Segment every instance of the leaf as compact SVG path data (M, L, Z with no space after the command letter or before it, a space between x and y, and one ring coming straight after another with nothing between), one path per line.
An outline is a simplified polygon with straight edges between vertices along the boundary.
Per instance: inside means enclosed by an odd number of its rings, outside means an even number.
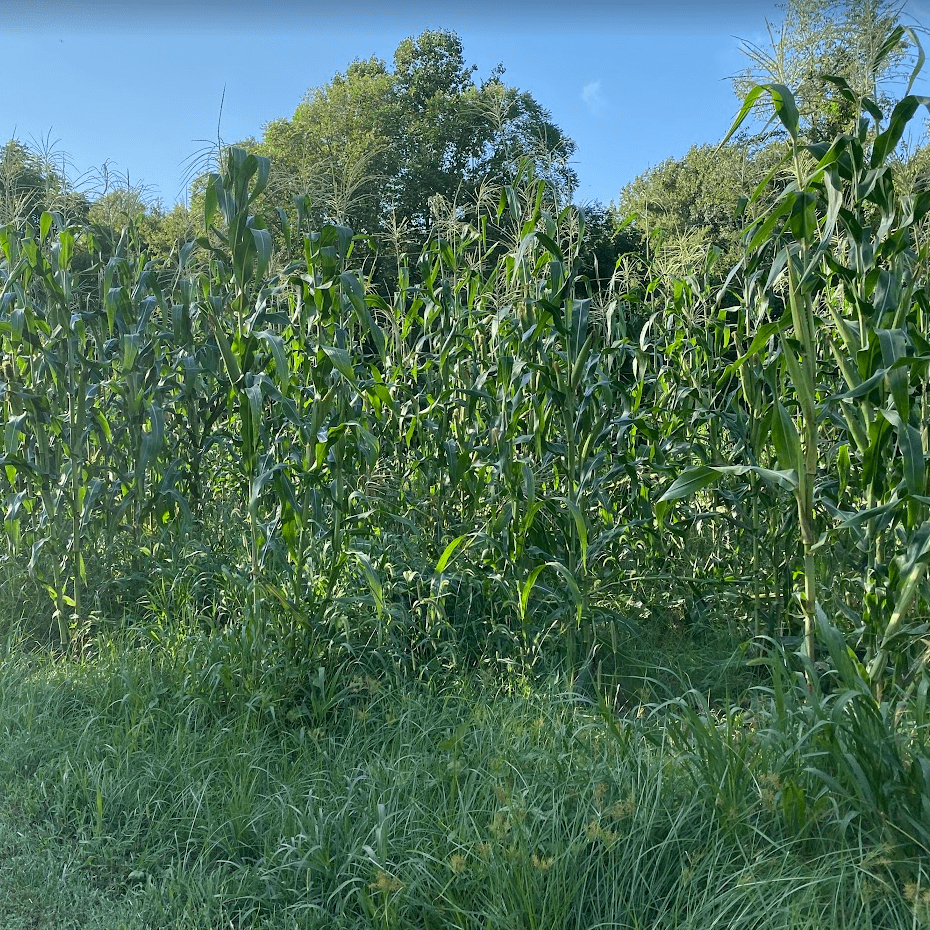
M922 44L919 39L915 30L909 26L902 26L903 30L911 40L913 46L917 51L915 66L909 78L906 93L909 95L917 78L922 71L926 59Z
M538 577L546 566L542 564L533 569L524 584L521 590L519 604L520 617L525 627L526 619L527 607L530 595Z
M582 566L586 568L587 564L588 539L586 523L583 515L577 504L565 497L557 497L553 499L563 504L569 511L574 521L580 545Z
M238 389L243 378L242 372L231 346L227 335L222 325L220 315L224 310L222 298L210 296L205 305L205 309L222 356L230 381L234 388Z
M673 483L660 498L659 503L668 502L692 496L700 490L718 479L720 474L711 466L701 465L689 468L675 479Z
M245 393L247 400L250 416L249 428L244 430L243 440L246 444L247 454L254 455L258 448L260 432L262 409L262 392L260 383L253 383L245 388Z
M792 491L797 487L798 479L795 469L778 471L755 466L740 465L736 466L716 466L700 465L688 468L679 476L659 499L655 508L657 520L661 520L669 508L660 505L692 496L700 490L718 480L724 474L742 475L750 473L756 474L768 483Z
M437 748L441 751L445 752L454 749L461 741L467 732L471 729L472 725L471 720L467 720L459 726L451 736L441 741L437 744Z
M254 241L256 253L258 260L255 269L254 276L259 282L263 279L271 259L273 248L272 238L269 232L265 229L249 227Z
M902 419L896 410L880 409L880 413L895 429L897 437L898 446L903 458L905 483L909 492L913 495L922 495L926 489L926 465L923 450L921 433L918 429Z
M766 92L770 95L777 115L793 140L797 141L798 136L799 116L798 110L791 91L784 85L775 83L754 86L748 93L740 110L730 129L718 147L718 149L725 145L738 129L748 115L760 96Z
M60 231L58 237L58 266L63 271L67 271L70 267L71 261L73 254L75 242L75 238L70 229L65 228Z
M342 272L339 277L344 289L361 323L365 326L374 342L377 351L384 364L386 360L386 340L382 330L375 321L371 314L365 298L364 289L356 274L348 272Z
M819 603L816 607L816 622L821 641L826 645L834 665L844 685L848 688L864 694L870 694L870 689L864 675L864 670L838 629L829 622Z
M270 175L271 164L270 159L264 156L250 155L250 157L255 159L256 177L255 183L249 195L249 204L257 199L260 195L266 189Z
M255 334L258 338L267 344L271 351L275 362L275 371L279 382L281 393L287 394L290 384L290 372L283 340L281 336L268 329Z
M740 369L745 362L765 348L772 337L780 333L791 325L790 313L786 311L779 320L766 323L758 329L747 351L734 362L729 365L718 380L718 387L723 386L730 377Z
M4 440L5 458L12 455L17 452L20 444L20 435L25 435L27 430L25 423L26 418L26 414L25 413L15 416L9 417L4 427Z
M375 604L376 609L379 614L384 613L385 605L382 583L368 555L357 550L353 550L352 553L358 561L360 565Z
M893 153L901 139L908 123L922 104L930 110L930 97L909 94L895 104L890 118L888 128L877 136L873 145L870 163L872 168L876 168L884 164L889 156Z
M583 600L577 581L572 573L563 563L553 560L546 562L544 567L549 567L558 573L567 584L575 605L576 622L580 623L582 618Z
M565 263L565 257L559 246L547 235L538 231L534 234L537 241L544 246L547 251L561 262Z
M799 472L803 467L802 455L799 435L794 422L779 399L776 399L771 414L771 426L772 438L778 460L782 469L793 469Z
M217 189L221 184L221 180L218 174L210 174L206 187L204 205L204 226L205 230L209 231L213 224L218 204L218 198ZM209 247L208 241L206 246Z
M469 534L462 534L451 541L445 548L435 566L435 572L441 574L445 569L454 553L465 540Z
M351 359L347 351L341 348L326 346L319 346L330 360L334 366L353 387L358 388L354 370Z
M916 571L918 566L925 565L930 561L930 521L925 521L912 535L908 542L907 552L896 559L902 576L906 578Z

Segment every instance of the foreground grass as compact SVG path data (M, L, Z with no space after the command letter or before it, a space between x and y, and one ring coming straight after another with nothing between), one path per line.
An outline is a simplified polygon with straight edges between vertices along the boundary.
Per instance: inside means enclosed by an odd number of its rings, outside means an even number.
M798 805L782 804L783 785L767 756L737 753L726 791L708 791L708 770L698 755L674 751L660 722L621 721L613 734L589 707L558 691L465 684L440 689L369 676L360 670L295 676L286 689L261 688L261 673L238 674L233 635L108 648L82 663L55 663L13 647L0 662L0 926L15 927L324 928L735 928L915 927L928 925L925 893L897 878L896 864L837 825L826 807L798 817Z

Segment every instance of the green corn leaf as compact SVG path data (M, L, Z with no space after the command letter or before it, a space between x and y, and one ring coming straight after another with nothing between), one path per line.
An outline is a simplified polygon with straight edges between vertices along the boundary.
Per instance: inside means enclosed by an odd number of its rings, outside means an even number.
M887 381L896 409L903 420L908 421L910 415L909 372L905 366L899 366L895 364L907 357L907 334L902 330L877 329L876 332L882 352L882 361L885 366Z
M257 199L265 190L269 181L271 164L270 159L264 156L250 155L250 158L255 158L255 167L256 179L249 196L249 204Z
M257 338L264 342L270 349L275 362L275 371L282 394L287 394L290 384L290 374L286 351L282 337L269 329L256 333Z
M547 561L544 567L549 567L559 574L568 587L575 605L575 612L576 622L580 623L582 618L583 604L583 598L576 579L572 572L561 562L554 560Z
M718 147L724 146L743 123L761 95L768 93L772 100L776 114L793 140L797 142L799 123L799 113L792 93L785 85L774 83L754 86L748 93L740 110L730 129Z
M75 238L70 229L65 228L61 230L58 236L58 266L60 270L67 271L70 267L75 245Z
M285 504L298 519L304 521L308 515L303 513L303 510L298 501L294 486L284 469L280 469L275 473L274 484L275 492L279 500Z
M545 234L537 231L534 235L536 240L552 255L556 257L560 262L565 263L565 257L560 247L556 244L552 238Z
M903 421L897 411L883 409L879 412L895 429L897 437L898 448L902 453L905 483L909 492L914 495L924 494L926 489L926 466L920 430L910 424Z
M660 504L690 497L705 487L719 480L720 472L712 466L700 465L688 468L677 477L659 499Z
M771 431L773 443L779 463L782 469L794 470L800 472L803 468L803 460L799 435L793 420L780 400L776 399L771 414Z
M519 606L521 621L526 625L528 602L533 589L540 574L547 565L541 564L532 570L522 587L520 593Z
M165 439L164 418L164 412L161 406L153 401L148 404L146 410L147 421L149 429L147 434L151 440L153 450L157 452L163 448Z
M6 422L4 428L4 447L6 456L12 456L17 452L21 443L21 436L25 435L27 428L25 423L26 419L26 414L24 413L17 416L9 417Z
M874 100L867 96L860 98L853 92L845 78L841 76L822 74L820 79L834 85L840 90L841 96L856 107L860 105L870 114L877 124L883 119L883 113ZM833 147L846 144L848 137L840 136L838 140L833 143Z
M469 534L462 534L451 541L445 548L435 566L434 570L437 574L441 574L447 566L453 555L468 537Z
M569 387L572 392L577 392L585 372L585 367L598 333L592 329L585 340L579 351L572 370L569 381Z
M255 512L263 492L270 485L276 489L276 475L283 467L280 463L268 468L261 469L258 473L253 476L249 484L249 500L248 505L250 510Z
M843 205L844 192L842 182L836 171L825 171L824 176L824 184L827 195L827 210L820 236L822 247L828 246L833 237L840 211Z
M573 519L578 537L581 553L581 558L582 566L586 567L587 563L588 541L588 536L586 524L583 514L577 504L565 497L556 497L555 500L563 504L569 511Z
M811 192L800 192L793 199L792 207L788 222L795 239L799 242L812 242L818 237L817 212L817 196Z
M338 276L358 318L365 327L375 344L376 349L383 365L386 361L386 340L383 332L372 316L366 300L363 286L355 273L343 272Z
M856 530L865 523L877 518L886 516L901 507L905 499L895 496L889 502L870 508L850 513L838 510L834 507L830 508L832 514L840 520L834 527L838 530Z
M786 215L793 209L796 192L789 192L780 203L776 204L759 222L748 227L746 235L750 237L746 247L748 253L754 252L758 247L769 239L772 231L778 224L783 223Z
M213 224L218 204L218 196L217 189L221 182L219 175L215 174L210 174L206 187L204 203L204 230L209 231Z
M26 323L26 317L25 310L18 306L10 315L10 339L11 343L14 347L19 345L22 341L24 331Z
M262 413L262 405L263 397L260 383L254 383L244 388L250 415L248 432L244 429L243 440L246 444L247 455L252 455L256 453L259 447L259 441Z
M122 373L128 373L132 368L139 351L141 339L139 332L124 333L121 338L122 346Z
M902 45L906 34L910 35L920 50L920 45L911 29L898 24L886 37L870 62L870 69L873 74L881 73L883 63Z
M750 473L756 474L769 484L777 486L785 490L793 491L797 486L797 473L794 469L778 471L757 466L714 466L701 465L688 468L678 476L657 502L655 509L657 520L660 521L668 509L668 504L676 500L688 498L718 480L723 475L731 474L740 476Z
M259 281L263 280L272 256L273 246L271 235L266 229L261 229L250 226L250 231L254 241L257 260L254 273L255 279Z
M895 104L890 118L888 128L877 136L873 145L870 163L873 169L883 165L896 148L902 137L908 124L920 106L924 106L930 109L930 97L909 94Z
M326 346L319 346L330 360L333 365L353 387L358 388L357 382L351 358L346 350L341 348Z
M865 670L861 665L837 628L830 623L819 604L816 608L816 620L818 632L821 640L827 647L835 668L839 674L841 680L846 687L864 694L871 694L870 689L865 677Z
M930 521L925 521L912 535L909 541L906 553L897 559L901 575L906 578L911 575L921 566L925 566L930 560Z

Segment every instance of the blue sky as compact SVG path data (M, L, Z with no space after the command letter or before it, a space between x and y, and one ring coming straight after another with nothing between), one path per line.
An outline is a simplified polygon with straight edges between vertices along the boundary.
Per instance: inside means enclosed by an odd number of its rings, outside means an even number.
M7 86L19 89L0 103L0 141L15 137L27 144L49 144L71 161L70 176L85 174L91 186L106 162L110 172L147 185L148 194L169 206L184 196L184 176L190 159L219 134L226 143L260 134L266 121L291 115L307 89L325 83L355 59L375 55L389 62L400 40L429 28L453 29L461 36L467 60L477 65L479 79L503 62L507 82L532 93L577 144L578 202L615 200L626 182L669 156L681 156L695 143L716 142L724 135L739 107L728 78L746 65L739 39L764 42L766 18L778 23L781 14L775 2L719 0L707 4L685 0L556 0L499 2L383 2L288 0L214 3L174 0L153 5L127 0L91 4L5 0L0 46ZM918 22L929 22L930 0L910 1L906 9Z

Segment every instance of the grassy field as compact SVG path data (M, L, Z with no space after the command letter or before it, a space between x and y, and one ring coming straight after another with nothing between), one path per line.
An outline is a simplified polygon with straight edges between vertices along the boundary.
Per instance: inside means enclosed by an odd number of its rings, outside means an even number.
M793 758L783 756L751 709L721 727L710 721L717 744L682 743L683 705L674 703L605 718L591 698L540 683L445 682L440 688L351 671L309 673L287 691L252 691L233 673L241 658L235 636L218 634L177 636L171 642L101 646L99 655L66 665L10 648L0 666L0 774L2 778L0 922L5 928L433 927L516 928L912 928L927 925L929 896L894 848L882 851L826 792L814 796Z

